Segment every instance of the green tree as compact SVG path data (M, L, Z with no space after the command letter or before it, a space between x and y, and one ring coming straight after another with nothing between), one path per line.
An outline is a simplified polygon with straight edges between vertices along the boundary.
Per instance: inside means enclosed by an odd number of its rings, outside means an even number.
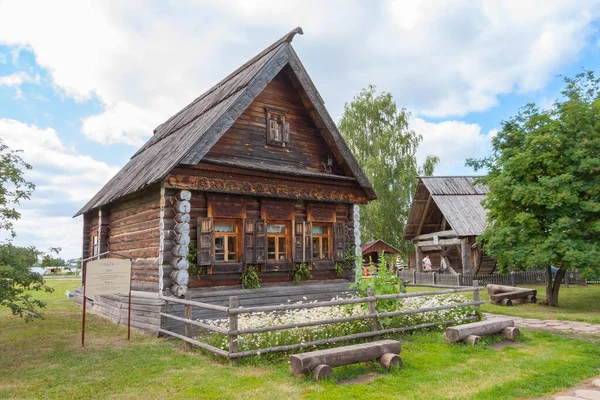
M30 170L32 166L24 161L20 156L21 150L11 150L0 137L0 231L7 231L11 237L15 237L14 225L14 221L18 220L21 215L15 208L23 199L29 199L35 187L35 185L25 179L24 174L26 170Z
M545 267L548 274L546 300L549 306L558 306L558 297L561 281L568 269L577 268L584 275L597 274L600 263L600 84L592 72L584 72L573 78L566 78L562 95L549 110L541 110L533 104L528 104L515 116L502 124L502 129L492 141L492 155L478 160L471 159L466 162L477 170L488 169L488 175L480 180L489 186L490 191L483 204L488 211L488 227L480 238L484 251L496 259L502 271ZM553 279L551 265L558 268Z
M56 248L50 247L49 252L42 257L42 267L63 267L67 265L66 261L64 259L57 257L52 256L53 253L58 254L60 253L61 249L60 247Z
M5 243L0 245L0 306L7 307L11 310L14 315L18 315L28 321L38 318L44 318L40 310L45 307L45 302L32 298L31 291L38 291L42 290L48 292L54 291L53 289L45 285L45 282L41 275L30 271L30 268L36 264L40 252L34 247L20 247L14 246L10 243Z
M339 128L361 167L372 184L378 196L378 200L360 206L360 220L361 238L363 242L376 239L382 239L405 252L415 249L402 240L403 233L417 182L416 175L431 175L440 159L429 156L423 166L418 167L415 154L422 137L409 129L408 122L410 114L407 110L397 107L391 94L385 92L378 94L374 86L369 86L354 97L353 101L345 104L343 115L339 123Z
M12 314L24 317L26 321L44 317L40 310L46 306L43 301L32 299L30 292L38 290L53 291L45 283L42 276L29 270L37 262L37 258L40 253L33 247L16 247L10 241L0 244L0 306L11 308ZM23 199L29 199L35 187L34 184L25 179L24 172L33 168L20 157L21 151L12 150L0 139L0 232L7 232L11 239L15 237L14 222L20 218L20 214L15 208Z

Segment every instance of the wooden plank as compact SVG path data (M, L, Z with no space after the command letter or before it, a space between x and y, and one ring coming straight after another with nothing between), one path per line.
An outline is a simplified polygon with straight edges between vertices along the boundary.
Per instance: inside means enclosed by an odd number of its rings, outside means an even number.
M461 245L462 241L462 239L454 238L452 239L442 239L438 240L438 243L436 243L432 240L422 241L417 241L414 245L418 247L435 246L442 246Z
M421 234L423 226L425 222L430 206L432 200L432 196L429 194L426 205L420 220L418 228L416 234L419 235Z
M440 238L453 238L457 237L455 231L451 230L446 230L448 231L442 231L431 233L424 234L413 237L412 240L413 242L417 241L430 240L434 238L434 236L438 236Z

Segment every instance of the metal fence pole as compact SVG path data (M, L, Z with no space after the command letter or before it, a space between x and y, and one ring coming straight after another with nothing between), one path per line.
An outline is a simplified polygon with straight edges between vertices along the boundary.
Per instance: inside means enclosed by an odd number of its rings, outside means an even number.
M233 335L229 334L229 353L237 353L239 349L238 342L238 335ZM228 311L229 324L229 328L230 332L238 330L238 314L232 314ZM229 296L229 308L239 308L239 300L237 296ZM231 364L237 364L237 359L230 359Z

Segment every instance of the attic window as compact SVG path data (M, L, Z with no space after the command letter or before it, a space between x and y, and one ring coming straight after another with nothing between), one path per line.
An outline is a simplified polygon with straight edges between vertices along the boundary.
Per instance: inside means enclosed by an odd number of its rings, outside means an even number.
M265 108L266 113L267 129L266 135L267 141L267 145L279 146L284 148L289 144L290 138L290 127L286 120L287 110L279 108Z

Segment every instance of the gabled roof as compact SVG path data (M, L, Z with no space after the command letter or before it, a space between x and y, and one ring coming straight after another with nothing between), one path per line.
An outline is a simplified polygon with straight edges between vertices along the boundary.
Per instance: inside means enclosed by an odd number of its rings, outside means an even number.
M418 226L427 208L423 201L429 196L458 237L477 236L481 234L486 226L486 212L481 203L490 189L485 185L480 184L472 185L478 176L442 176L436 177L424 176L419 178L421 184L418 187L411 208L404 235L404 239L410 239L418 234L413 227Z
M296 28L258 54L235 71L155 129L154 134L132 157L129 162L74 216L79 215L149 186L161 180L178 164L197 164L266 86L286 65L290 66L302 98L310 105L310 113L321 132L333 148L348 171L364 189L367 194L367 198L371 200L376 198L375 192L343 139L331 117L325 108L323 101L291 45L294 35L303 33L301 28Z
M379 240L372 241L361 245L361 253L364 253L363 254L373 247L377 244L382 244L383 246L388 252L396 254L400 254L400 251L388 243L381 239L377 239Z

